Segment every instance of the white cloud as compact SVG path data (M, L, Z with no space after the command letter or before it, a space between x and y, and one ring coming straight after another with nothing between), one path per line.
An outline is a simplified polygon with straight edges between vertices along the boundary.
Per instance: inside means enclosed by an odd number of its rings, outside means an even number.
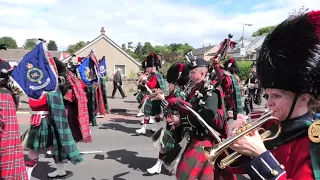
M36 5L53 4L57 3L58 0L0 0L0 3L16 4L21 4L19 5L23 4Z
M18 44L22 46L26 38L36 38L41 37L47 39L51 39L56 41L60 49L66 48L69 44L73 44L81 40L90 41L98 36L101 27L104 26L107 35L118 44L130 42L144 42L148 41L155 45L163 45L173 43L188 43L195 47L202 47L203 44L218 44L230 33L234 34L235 39L239 38L242 34L242 23L253 23L252 27L245 27L245 35L248 36L261 27L277 24L284 20L293 9L297 9L304 5L316 9L320 9L320 0L306 0L302 1L290 0L273 0L261 3L257 3L244 12L236 11L227 14L218 10L227 9L222 5L232 6L231 0L226 0L222 2L221 7L213 6L199 6L182 2L174 3L168 0L157 1L155 0L122 0L115 1L107 0L97 0L93 1L75 0L62 1L54 0L0 0L0 6L3 2L5 7L0 13L4 21L1 25L0 29L1 35L11 36L16 39Z

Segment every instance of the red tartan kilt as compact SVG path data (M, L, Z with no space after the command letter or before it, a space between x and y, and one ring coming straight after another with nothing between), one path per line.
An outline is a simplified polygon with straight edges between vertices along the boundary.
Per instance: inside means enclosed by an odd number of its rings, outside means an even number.
M211 148L212 144L210 141L202 141L192 140L188 145L178 165L176 174L176 178L179 180L196 180L194 179L203 180L210 180L214 179L214 170L212 166L209 163L203 152L200 147L200 145L203 145Z

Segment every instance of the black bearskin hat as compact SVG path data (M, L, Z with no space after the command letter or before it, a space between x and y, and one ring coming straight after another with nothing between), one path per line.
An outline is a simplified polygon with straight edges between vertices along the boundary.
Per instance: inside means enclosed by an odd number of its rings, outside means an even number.
M189 62L188 64L182 63L173 63L175 64L171 65L167 72L167 82L169 83L176 84L180 86L182 86L186 85L189 81L189 73L191 68L190 67Z
M159 64L160 62L158 58L158 55L152 52L153 53L151 53L147 56L146 63L146 67L157 67L161 65Z
M267 36L263 44L258 58L256 63L257 71L257 76L263 88L275 88L293 92L297 94L306 93L317 95L320 93L320 11L312 11L308 13L302 13L290 17L276 27L274 31Z
M58 74L61 76L65 76L67 69L67 65L63 62L58 59L59 58L53 57L54 60L58 71Z
M53 57L57 68L58 74L58 76L60 76L58 80L59 80L59 87L61 91L62 95L63 95L71 88L70 84L67 80L67 65L63 62L58 59L59 58ZM61 78L62 76L63 80Z

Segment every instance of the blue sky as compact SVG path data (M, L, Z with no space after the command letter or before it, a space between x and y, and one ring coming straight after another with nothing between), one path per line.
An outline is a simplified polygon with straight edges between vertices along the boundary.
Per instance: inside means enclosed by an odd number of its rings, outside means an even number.
M250 27L245 27L245 36L250 36L253 32L262 27L277 24L284 20L293 9L298 9L303 5L311 9L320 9L320 0L306 0L302 1L292 0L219 0L116 0L41 0L0 0L1 12L0 10L1 21L0 32L1 36L10 36L16 39L19 46L23 45L25 39L42 37L48 40L52 39L56 41L60 50L66 49L69 44L73 44L81 40L90 41L99 36L100 27L105 27L106 35L118 44L130 42L151 42L152 45L163 45L173 43L188 43L196 48L219 43L223 39L230 33L234 34L234 39L240 38L242 34L242 23L249 23L254 25Z

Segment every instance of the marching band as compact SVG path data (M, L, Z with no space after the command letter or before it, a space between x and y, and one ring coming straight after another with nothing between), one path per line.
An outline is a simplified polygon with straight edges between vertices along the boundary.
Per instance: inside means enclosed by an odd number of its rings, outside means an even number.
M163 166L176 175L177 180L211 180L216 179L233 180L237 179L236 174L248 174L253 180L264 179L320 180L320 122L319 118L320 96L320 11L311 11L291 16L276 27L274 31L267 36L263 44L257 60L252 66L250 77L245 83L247 90L244 102L242 99L240 89L239 69L234 58L227 59L228 51L235 46L231 34L223 40L217 53L212 59L212 63L194 56L190 52L186 54L186 62L180 62L170 65L165 79L159 71L162 63L158 54L151 52L144 60L142 64L144 72L137 73L138 77L136 97L139 104L139 112L138 117L143 116L142 128L136 130L136 134L146 135L147 125L153 117L157 125L157 129L151 138L154 145L159 149L157 162L146 171L150 174L160 174ZM75 165L83 161L76 144L80 142L89 143L93 141L89 125L98 126L97 117L104 117L109 111L105 81L107 64L105 56L98 60L92 51L85 57L79 58L78 64L64 63L52 57L46 48L46 40L40 39L40 43L22 59L18 66L12 67L0 59L0 179L13 180L30 180L32 172L38 161L40 151L49 151L56 165L56 170L47 176L51 178L66 176L65 164L70 162ZM19 126L17 120L16 110L18 105L16 98L23 94L28 95L31 112L30 127L20 138ZM262 99L261 94L263 90L267 96L267 111L254 118L250 118L254 108L253 104L261 104ZM29 150L27 158L23 158L23 149ZM230 117L229 111L234 115Z

